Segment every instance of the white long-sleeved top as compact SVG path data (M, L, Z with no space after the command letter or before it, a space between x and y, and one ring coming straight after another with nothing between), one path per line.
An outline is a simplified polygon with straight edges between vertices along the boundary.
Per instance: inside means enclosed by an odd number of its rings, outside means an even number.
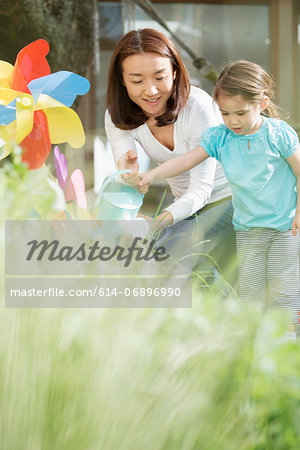
M218 125L221 121L221 117L211 97L204 91L192 86L187 104L180 112L174 126L174 147L172 151L163 145L154 137L146 123L132 130L120 130L113 123L107 110L105 116L105 126L107 137L110 143L116 164L121 156L129 150L136 150L135 140L140 144L151 160L160 163L188 152L200 144L203 131L210 127ZM208 159L190 170L168 180L172 193L175 197L174 201L166 210L172 214L175 222L191 215L206 205L231 195L231 191L221 165L213 157Z

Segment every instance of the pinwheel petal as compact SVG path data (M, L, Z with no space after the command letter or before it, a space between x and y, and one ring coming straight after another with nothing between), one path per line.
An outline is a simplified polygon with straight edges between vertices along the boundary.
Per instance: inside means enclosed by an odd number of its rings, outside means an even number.
M24 93L23 92L14 90L7 88L0 87L0 104L3 105L8 105L20 95ZM15 102L13 106L15 107Z
M65 195L66 201L76 200L75 201L76 203L80 208L87 209L87 201L86 197L84 177L81 170L80 169L76 169L72 173L68 184L67 187Z
M84 95L89 91L90 85L89 81L85 78L72 72L65 71L61 71L31 81L31 82L27 85L36 102L41 94L45 94L57 100L66 106L70 107L73 103L77 95Z
M10 80L13 70L13 66L9 63L5 61L0 61L0 86L5 88L9 88L10 86Z
M4 159L7 156L11 153L13 146L12 148L11 142L15 140L14 138L15 138L14 134L15 128L14 126L0 126L0 160Z
M32 96L27 94L23 94L17 98L16 107L16 121L17 129L16 138L16 142L19 143L32 131L33 127L33 121L34 113L33 115L34 105L34 101Z
M34 123L33 128L30 134L22 141L20 145L24 151L22 155L22 160L28 163L30 169L36 169L41 167L44 163L49 155L51 148L51 144L50 140L49 133L46 116L43 111L34 111Z
M14 107L9 105L3 106L5 105L0 105L0 124L1 126L5 126L16 120L16 108L14 105Z
M31 94L27 86L31 80L50 74L50 68L45 57L49 52L49 46L48 42L42 39L39 39L26 46L18 53L11 77L11 88L17 90Z
M36 110L42 109L47 115L50 138L52 144L58 144L68 142L71 147L78 148L85 144L85 136L82 124L78 116L75 111L65 106L61 103L46 95L41 94L36 104Z
M0 160L1 160L7 157L12 151L12 147L11 147L5 142L3 146L0 146ZM0 139L1 141L1 137Z
M48 124L51 143L56 144L67 142L70 146L74 148L78 148L84 145L85 141L85 136L83 127L81 122L76 112L69 108L65 107L59 108L53 108L44 110L48 120Z
M67 181L68 172L67 163L66 159L63 153L61 153L58 146L55 146L54 151L54 159L57 177L59 185L63 190L64 191L66 187Z
M7 125L16 120L16 98L24 93L17 91L0 87L0 125Z

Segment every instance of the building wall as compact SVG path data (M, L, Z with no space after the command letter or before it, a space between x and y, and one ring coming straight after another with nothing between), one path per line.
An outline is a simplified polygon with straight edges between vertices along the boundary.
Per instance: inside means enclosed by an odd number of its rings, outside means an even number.
M185 0L177 1L168 1L161 2L156 0L151 3L173 32L186 42L197 56L205 56L214 66L218 71L227 60L241 59L248 59L262 65L273 74L276 82L276 92L279 105L290 114L291 120L300 121L299 112L299 35L298 31L300 2L296 0L231 0L223 1L211 0L190 2ZM105 96L105 88L107 80L107 69L112 49L122 34L132 28L150 26L158 29L168 34L166 30L151 18L139 7L135 5L133 17L128 20L128 0L127 9L122 7L120 2L100 1L100 25L101 73L97 80L97 126L101 125L103 113L103 100ZM186 53L181 50L183 58L190 71L192 82L199 84L210 93L213 86L201 76Z
M219 72L228 60L247 59L260 64L273 75L276 85L276 102L282 109L282 117L289 117L290 122L300 131L300 89L299 85L300 63L300 0L229 0L225 1L211 0L190 2L185 0L176 1L166 0L162 2L155 0L152 4L159 16L168 24L169 28L187 44L197 56L205 56ZM93 88L90 95L83 99L81 109L85 128L90 136L85 153L87 171L92 175L93 149L93 136L99 135L105 144L104 117L108 65L114 46L122 35L130 29L149 26L158 29L168 35L169 33L131 0L126 0L123 2L99 1L100 45L100 73L95 76L91 73ZM192 83L200 86L211 94L213 87L212 83L203 77L199 71L195 68L191 59L183 49L176 43L189 70Z

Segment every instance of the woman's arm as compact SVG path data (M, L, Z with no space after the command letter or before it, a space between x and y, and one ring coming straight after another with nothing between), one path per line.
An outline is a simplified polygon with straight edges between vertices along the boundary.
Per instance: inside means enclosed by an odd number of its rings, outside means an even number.
M136 148L134 140L129 131L118 129L113 123L111 119L110 115L108 111L106 111L105 116L105 129L107 137L112 151L116 166L118 170L127 169L133 171L130 173L122 175L122 178L128 183L136 186L136 184L139 179L138 173L139 171L139 164L138 164Z
M288 158L287 157L287 161L291 168L296 178L297 194L297 203L295 216L292 223L292 232L295 237L297 234L297 228L300 235L300 147L298 147L296 151Z
M183 155L169 160L161 164L157 167L145 173L141 174L141 180L138 185L141 187L148 186L155 181L167 178L173 177L189 170L195 166L202 162L210 156L201 146L197 146L196 148Z

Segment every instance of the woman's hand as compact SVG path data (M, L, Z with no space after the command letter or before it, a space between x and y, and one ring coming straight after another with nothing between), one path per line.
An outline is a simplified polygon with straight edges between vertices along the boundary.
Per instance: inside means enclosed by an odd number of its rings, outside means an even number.
M156 232L164 228L164 227L172 225L174 220L172 214L167 211L164 211L161 213L154 219L152 217L141 214L138 214L138 217L142 218L148 221L150 228L152 232Z
M161 229L171 225L173 224L174 219L171 213L167 211L164 211L158 215L153 222L154 225L155 223L155 229L157 230L161 230Z
M142 214L139 213L137 216L138 218L142 218L146 220L150 223L154 222L153 221L153 218L149 216Z
M119 170L124 170L122 169L131 170L131 173L122 174L122 177L126 183L130 184L134 186L137 186L140 179L139 174L139 165L137 159L137 155L133 150L129 150L123 155L119 158L118 162L118 166Z

